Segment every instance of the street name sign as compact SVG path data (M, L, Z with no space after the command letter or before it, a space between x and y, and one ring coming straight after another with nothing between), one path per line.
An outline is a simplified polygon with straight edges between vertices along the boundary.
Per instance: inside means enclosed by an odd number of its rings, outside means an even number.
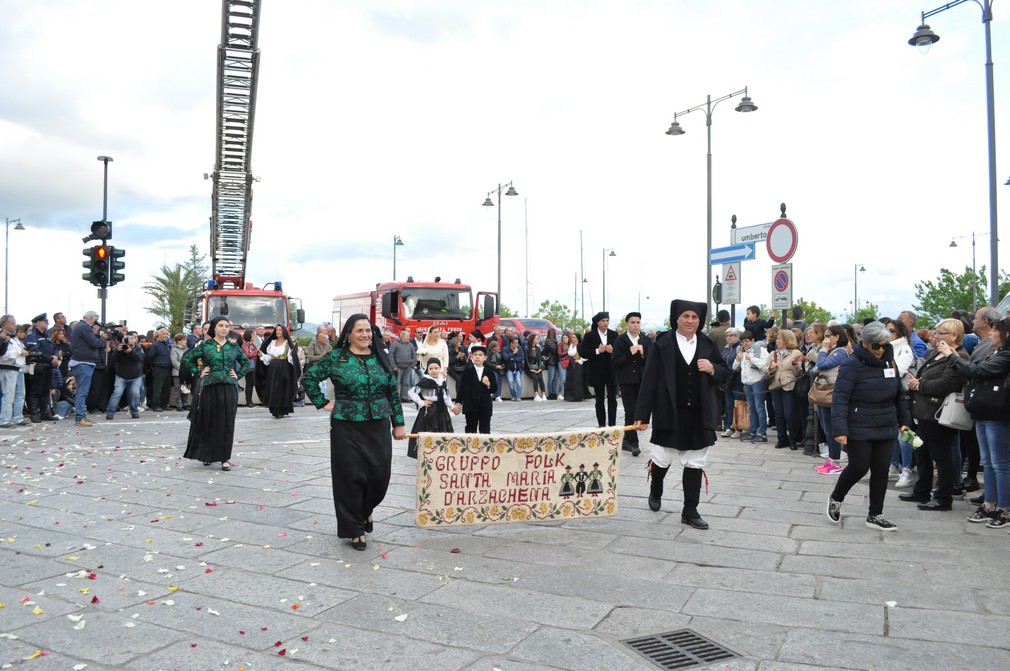
M760 243L766 240L768 232L773 223L768 223L744 227L731 228L731 241L733 245L748 243Z

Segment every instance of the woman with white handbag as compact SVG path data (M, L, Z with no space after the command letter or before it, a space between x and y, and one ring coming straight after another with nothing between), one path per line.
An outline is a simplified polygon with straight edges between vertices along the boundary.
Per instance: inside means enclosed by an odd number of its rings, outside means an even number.
M911 492L899 494L898 499L917 503L920 510L929 511L952 511L952 493L960 478L960 473L955 473L952 455L956 430L941 424L936 417L948 395L960 391L963 385L961 377L948 364L946 356L956 356L968 360L968 355L962 346L964 333L962 322L954 319L945 319L938 324L935 331L938 346L930 351L919 368L917 376L908 380L908 389L913 392L912 415L918 424L918 434L925 441L918 454L918 479ZM935 497L931 498L934 463L937 471L937 487ZM948 355L940 351L940 343L946 343Z

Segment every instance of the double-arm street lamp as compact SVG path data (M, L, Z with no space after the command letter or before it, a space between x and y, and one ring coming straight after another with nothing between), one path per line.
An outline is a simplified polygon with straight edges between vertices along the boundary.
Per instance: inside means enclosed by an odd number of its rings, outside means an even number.
M993 70L991 40L992 0L972 0L982 8L982 20L984 25L986 58L985 66L986 84L988 147L989 197L990 225L990 255L989 280L990 302L994 307L1000 300L998 293L998 231L996 193L996 156ZM911 46L916 46L924 55L932 45L941 39L926 23L926 19L969 0L954 0L942 6L921 14L921 24L908 42Z
M399 235L394 235L393 240L393 274L392 281L396 282L396 263L397 247L405 245Z
M742 99L735 109L738 112L752 112L758 109L749 96L747 87L713 100L711 95L707 96L706 102L675 114L674 120L665 134L673 136L685 134L676 117L700 110L705 112L707 131L707 220L706 224L707 236L706 240L707 246L704 256L706 279L706 303L709 307L709 313L711 317L712 285L711 267L708 262L709 251L712 247L712 159L711 136L712 113L714 109L720 102L742 95Z
M978 307L977 300L978 293L977 288L976 254L975 249L976 245L975 241L976 235L986 235L990 233L981 231L980 233L972 232L973 233L952 237L949 247L955 248L958 247L956 240L970 237L972 249L972 277L971 281L972 299L972 313L976 312Z
M488 192L485 200L482 205L489 208L495 205L490 196L497 191L498 198L497 203L497 287L499 309L501 308L502 302L502 289L501 280L502 258L502 240L501 209L502 193L503 189L507 189L504 195L509 196L517 196L518 194L511 181L506 184L498 183L497 188Z
M9 251L9 232L11 223L15 224L15 230L26 230L22 224L20 218L13 219L5 218L5 278L4 287L5 291L4 302L4 314L9 314L8 305Z
M615 257L616 253L613 248L603 248L602 263L602 310L606 312L606 299L607 295L606 274L608 251L610 257Z

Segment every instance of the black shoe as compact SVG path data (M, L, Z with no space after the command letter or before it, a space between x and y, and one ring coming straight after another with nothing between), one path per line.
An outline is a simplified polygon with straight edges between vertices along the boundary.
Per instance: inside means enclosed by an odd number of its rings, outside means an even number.
M366 522L363 528L366 533L372 533L373 531L374 526L371 517L369 517L369 518Z
M980 485L976 479L965 478L962 484L962 488L964 492L972 492L980 490Z
M654 497L650 492L648 499L648 505L650 509L655 512L659 511L661 508L661 496Z
M777 442L774 447L776 448L774 449L783 449L789 447L788 444L781 444Z
M789 448L790 450L794 451L798 450L798 445L795 443L790 443Z
M141 417L140 416L139 412L132 412L131 414L131 418L135 419L139 419Z
M812 446L808 446L804 448L803 452L804 456L814 456L814 449Z
M984 503L984 494L978 496L970 498L969 502L975 505L980 505Z
M642 453L638 445L634 445L631 451L633 456L638 456Z
M750 442L753 444L762 443L767 443L768 441L767 437L763 435L757 435L752 438Z
M918 509L926 511L951 511L953 506L949 503L945 504L940 503L938 499L932 499L925 503L921 503L917 505Z
M367 546L366 541L363 539L359 540L350 540L351 547L355 550L362 551L366 550Z
M706 530L709 528L709 524L703 520L700 516L696 517L688 518L682 517L681 522L694 528L700 530Z
M908 502L912 502L920 504L925 504L930 500L929 498L912 492L907 492L898 494L898 499L904 501Z
M206 466L210 466L212 462L206 462L206 461L202 463L204 464L202 465Z
M183 407L179 406L176 407L176 408L176 411L182 412L186 410Z
M221 468L222 471L231 471L232 468L229 462L223 462Z
M107 414L106 416L106 420L109 421L114 419L114 415L110 414Z

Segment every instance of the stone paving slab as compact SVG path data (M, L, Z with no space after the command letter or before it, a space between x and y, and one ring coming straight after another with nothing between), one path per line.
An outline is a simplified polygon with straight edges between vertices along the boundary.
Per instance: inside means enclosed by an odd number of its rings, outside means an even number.
M497 654L506 653L539 628L537 624L506 616L480 613L453 607L372 595L360 595L329 610L317 619L372 631L404 636L433 643Z
M823 507L835 480L813 472L817 461L791 451L721 439L713 451L701 511L713 528L701 533L680 524L680 477L671 476L661 513L647 510L646 457L622 453L619 513L611 518L555 523L420 529L412 524L416 462L405 457L405 443L395 444L390 494L377 511L367 553L358 553L336 535L329 470L328 424L324 414L299 409L293 418L277 423L262 409L242 409L237 423L236 469L228 473L180 458L189 424L175 413L104 423L85 431L66 421L0 432L0 603L0 664L62 670L83 662L92 670L379 669L651 669L657 668L619 642L628 638L689 627L744 655L698 671L810 671L814 669L1001 670L1010 666L1005 638L1010 618L1010 588L993 569L1006 563L1007 535L965 522L970 505L956 501L954 514L927 514L896 500L892 482L884 511L901 529L886 535L862 526L868 487L860 482L847 498L841 526L828 523ZM567 430L596 424L592 403L497 404L492 424L495 431Z

